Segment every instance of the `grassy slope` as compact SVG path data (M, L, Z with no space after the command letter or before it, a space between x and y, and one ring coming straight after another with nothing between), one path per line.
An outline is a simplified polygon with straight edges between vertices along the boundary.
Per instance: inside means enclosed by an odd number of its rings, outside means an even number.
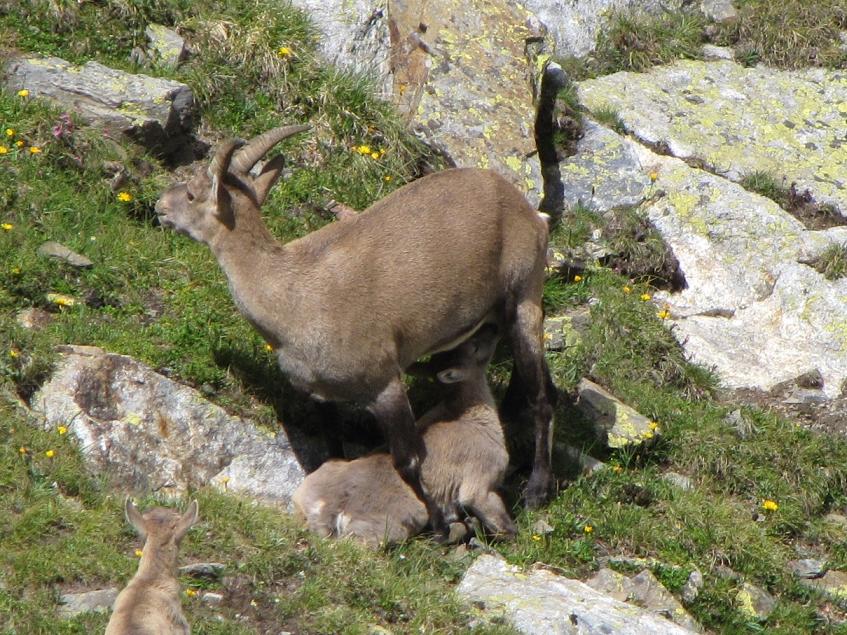
M46 374L58 343L93 344L138 358L210 393L217 402L273 428L280 378L261 341L237 315L216 265L205 248L154 226L151 207L169 177L157 162L121 140L109 140L82 125L58 140L50 132L61 114L27 98L0 92L0 131L13 130L1 143L11 151L0 157L0 222L12 226L0 232L0 436L0 627L11 633L87 633L104 626L104 615L59 622L55 614L58 589L122 585L134 570L137 541L120 517L120 499L105 481L86 475L78 452L60 431L36 431L18 404ZM558 310L593 300L593 328L580 348L549 357L561 386L570 387L590 368L593 376L662 426L663 438L647 452L623 452L606 457L615 468L570 484L547 509L534 514L516 510L521 531L515 543L495 546L514 563L544 562L576 575L590 572L605 553L657 557L656 575L677 592L695 566L706 575L706 589L690 609L706 626L721 632L804 632L829 629L814 616L827 601L797 586L784 571L798 544L837 567L847 567L844 532L822 523L822 515L846 505L847 445L842 440L821 438L768 414L744 409L756 433L742 442L722 420L733 407L712 400L709 374L688 365L651 304L640 299L648 286L597 268L576 282L553 278L547 283L547 309ZM200 97L206 128L212 138L233 133L245 136L281 122L312 121L316 132L285 145L294 170L264 209L272 230L283 239L303 234L329 221L321 206L331 198L361 207L410 178L425 155L387 107L374 100L368 82L323 67L312 59L313 34L297 11L264 12L258 2L112 1L97 4L35 2L0 14L0 34L17 48L55 54L79 62L94 59L131 70L127 53L141 41L148 19L180 26L192 39L198 55L182 70L162 74L189 82ZM226 605L215 610L186 595L185 606L196 632L366 632L372 623L398 632L461 632L470 630L468 618L449 592L471 557L421 540L377 554L310 536L277 513L213 492L199 491L202 521L183 544L182 561L210 559L227 563ZM738 612L733 598L740 582L716 575L723 564L779 596L778 609L764 626ZM52 238L93 258L96 267L82 272L36 257L36 246ZM108 185L103 164L118 160L130 168L129 202L120 201ZM16 326L14 313L32 305L52 311L53 323L37 333ZM556 414L561 436L579 440L587 437L565 408ZM669 469L689 475L696 486L690 493L671 488L660 476ZM578 243L596 218L560 229L559 241ZM388 150L378 161L350 150L361 143ZM75 306L60 308L47 300L46 293L64 293L77 299ZM542 516L555 530L542 537L531 529ZM774 514L760 510L766 497L780 503ZM277 54L281 45L295 52L290 57ZM509 632L494 624L480 631ZM492 378L503 380L503 363Z

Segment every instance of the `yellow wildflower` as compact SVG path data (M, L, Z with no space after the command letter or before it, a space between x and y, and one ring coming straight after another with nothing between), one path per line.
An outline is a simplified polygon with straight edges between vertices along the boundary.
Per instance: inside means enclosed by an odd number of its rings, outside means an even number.
M226 490L228 487L228 483L230 479L228 476L224 476L220 478L220 482Z
M191 588L187 588L185 591L186 596L194 598L197 594L197 591Z
M57 431L59 435L63 435L67 433L68 428L64 425L60 425L57 427Z
M268 352L273 352L274 349L272 345L266 343L264 349Z
M5 129L5 133L7 137L11 137L14 136L15 132L14 129L10 128Z
M10 271L12 274L17 275L21 273L21 271L20 267L15 266L11 268Z
M583 528L583 530L585 534L589 534L593 533L594 529L592 525L588 524L586 524Z
M9 352L9 356L13 358L13 359L19 357L19 353L17 350L13 349L12 348Z
M373 152L369 145L361 145L354 149L360 154L363 155L369 155Z
M544 333L543 334L543 342L548 342L552 341L553 338L551 333L546 332Z
M134 555L139 558L141 558L143 554L143 551L140 549L136 548L134 551Z
M654 421L649 421L647 428L653 431L658 431L659 427L658 423Z
M19 140L15 142L15 146L19 148L23 147L25 144L26 143L22 140Z
M386 182L390 182L392 181L392 177L391 175L387 175L383 177L383 180Z
M27 454L28 450L26 447L22 446L19 449L19 453L23 455Z
M532 538L533 541L537 542L541 541L542 537L541 536L537 534L533 534L531 538Z
M283 46L278 48L277 53L279 57L283 57L284 58L290 57L292 55L292 51L289 47Z
M622 290L623 290L624 293L627 294L631 293L632 289L627 285L625 285Z
M642 295L641 293L640 299L643 301L647 301L651 300L652 296L651 295L647 293L643 293Z
M27 89L22 89L17 92L18 97L28 97L29 95L29 90Z
M375 151L370 154L372 159L377 160L381 157L381 153L379 151Z
M53 458L55 455L55 451L51 449L45 452L45 456L48 458Z
M4 231L10 231L13 229L14 225L10 223L2 223L0 226Z
M779 507L778 503L774 501L769 499L765 499L762 504L762 508L766 511L773 512L777 511Z
M132 201L132 196L129 192L123 191L117 195L117 199L122 202L128 202Z
M577 283L582 281L583 279L584 278L580 275L575 275L574 278L574 282L576 282Z
M661 311L657 312L657 317L662 320L666 320L670 317L670 313L668 309L662 309Z
M30 147L30 153L33 154L37 154L42 152L42 151L39 147L35 146L31 146L33 147Z
M62 294L54 293L50 293L46 295L48 301L59 306L66 307L70 307L76 305L76 300L69 296Z
M657 170L653 170L649 173L649 177L651 181L651 182L655 182L657 180L658 176L658 172Z
M613 472L616 473L622 473L623 471L623 467L619 465L614 465L612 468Z
M0 145L0 155L4 155L8 153L8 149L6 146Z

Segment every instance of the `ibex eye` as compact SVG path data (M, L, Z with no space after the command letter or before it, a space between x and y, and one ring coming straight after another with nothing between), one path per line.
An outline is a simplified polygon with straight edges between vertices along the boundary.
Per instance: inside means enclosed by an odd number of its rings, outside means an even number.
M189 202L192 202L195 198L194 194L189 190L186 190L186 195Z

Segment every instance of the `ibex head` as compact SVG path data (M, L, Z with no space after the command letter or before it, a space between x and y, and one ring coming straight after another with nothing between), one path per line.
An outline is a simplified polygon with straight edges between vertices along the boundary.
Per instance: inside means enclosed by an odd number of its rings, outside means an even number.
M163 193L156 205L156 211L163 226L170 227L200 242L211 244L217 234L224 228L232 229L236 223L239 210L234 207L234 191L239 192L250 207L257 210L264 202L270 190L281 175L284 165L284 158L280 155L268 162L257 177L250 176L250 169L279 142L295 134L308 130L311 126L299 125L281 127L269 131L246 143L232 139L220 145L208 167L199 167L188 181L175 184Z

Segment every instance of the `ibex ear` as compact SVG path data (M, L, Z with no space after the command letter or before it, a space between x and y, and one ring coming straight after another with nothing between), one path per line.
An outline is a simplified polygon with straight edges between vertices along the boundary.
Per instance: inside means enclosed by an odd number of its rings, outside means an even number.
M146 525L143 517L134 504L129 496L125 500L125 516L130 525L132 525L136 531L142 538L146 538Z
M253 187L256 201L260 207L263 204L272 188L281 176L285 163L284 155L277 155L263 166L261 172L253 181Z
M190 528L198 521L199 515L199 506L197 500L192 500L187 509L180 519L175 530L175 539L178 544Z
M436 376L441 383L448 384L456 383L464 381L468 378L468 373L465 369L459 368L450 368L445 370L438 372Z

